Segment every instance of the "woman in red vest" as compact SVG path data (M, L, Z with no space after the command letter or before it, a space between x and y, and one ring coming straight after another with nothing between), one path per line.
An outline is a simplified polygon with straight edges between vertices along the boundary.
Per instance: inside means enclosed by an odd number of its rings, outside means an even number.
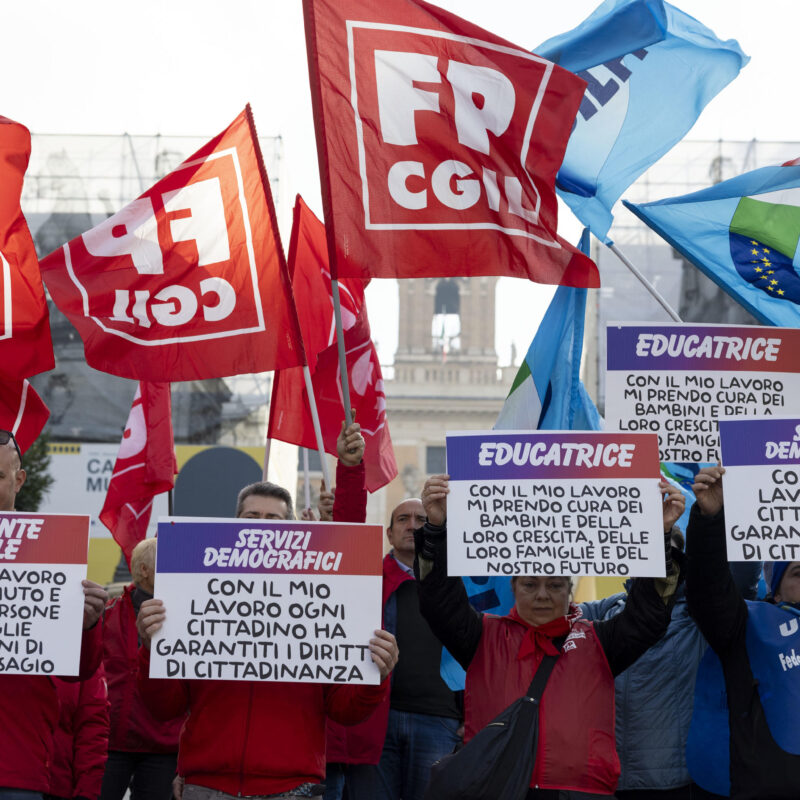
M571 602L572 580L561 576L520 576L511 579L516 605L503 617L478 613L470 605L461 579L447 577L446 538L446 497L449 491L449 476L437 475L427 481L421 497L429 520L416 534L420 608L435 634L467 672L465 688L465 742L525 693L544 654L560 654L542 696L539 715L539 736L534 770L530 782L529 800L580 799L614 796L620 768L615 746L614 719L614 679L665 634L669 622L672 596L678 576L669 553L670 542L666 536L667 579L634 579L624 611L612 619L592 623L582 620L579 608ZM686 504L680 490L662 481L664 500L664 530L668 534Z

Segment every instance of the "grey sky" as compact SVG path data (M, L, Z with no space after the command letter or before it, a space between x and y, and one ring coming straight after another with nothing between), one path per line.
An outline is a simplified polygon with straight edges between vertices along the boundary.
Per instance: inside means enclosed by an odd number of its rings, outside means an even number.
M283 204L285 212L299 191L315 211L320 212L319 187L300 0L162 0L62 2L58 0L0 0L4 25L4 82L0 112L41 133L143 133L215 135L250 101L260 134L283 136L285 157ZM684 0L677 5L713 29L720 38L736 38L752 60L736 81L709 105L688 138L769 139L800 139L795 101L796 43L800 6L795 0ZM532 48L544 39L575 26L598 5L594 0L440 0L440 5L524 47ZM498 352L506 363L512 337L523 354L553 289L505 278L498 291ZM369 299L374 337L380 342L382 361L391 360L396 334L396 287L386 280L370 290ZM563 206L561 234L574 241L578 226Z

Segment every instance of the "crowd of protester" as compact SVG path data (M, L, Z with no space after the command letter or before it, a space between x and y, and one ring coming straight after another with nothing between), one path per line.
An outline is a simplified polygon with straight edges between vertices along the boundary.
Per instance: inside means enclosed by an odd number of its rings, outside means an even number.
M480 613L471 606L461 579L447 576L447 474L429 477L420 498L409 498L393 509L386 532L391 549L383 561L383 624L369 644L381 684L365 685L150 679L150 640L163 624L168 609L154 596L155 540L140 542L131 558L132 583L110 602L104 588L86 580L80 672L74 679L19 675L0 675L0 800L38 800L45 797L121 800L128 791L133 800L220 800L243 796L286 800L323 795L328 800L424 800L432 765L478 733L525 692L542 661L556 656L539 705L539 731L527 800L575 800L605 797L662 799L728 797L738 800L779 800L800 797L800 670L788 669L774 630L796 631L800 607L800 562L766 564L770 592L765 601L754 600L762 564L727 564L721 466L699 471L686 539L674 524L684 511L684 495L668 482L661 481L666 578L631 579L617 596L576 605L570 577L521 576L510 579L515 603L504 617ZM339 434L336 491L323 494L320 515L341 522L364 522L366 515L364 440L355 424ZM266 481L242 489L234 515L249 519L294 519L290 494ZM14 439L0 447L0 510L11 511L25 475ZM441 677L440 665L445 647L467 673L464 691L453 691Z

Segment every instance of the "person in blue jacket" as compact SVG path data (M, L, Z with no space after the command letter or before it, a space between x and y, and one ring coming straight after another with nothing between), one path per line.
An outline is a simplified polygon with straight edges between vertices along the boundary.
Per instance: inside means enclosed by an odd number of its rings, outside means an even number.
M800 795L800 590L800 562L775 562L772 566L771 582L772 596L766 601L746 602L733 581L726 559L726 532L722 485L723 468L719 466L700 469L693 487L696 497L687 532L686 588L689 611L711 647L701 663L696 683L694 712L687 747L687 759L693 779L710 792L736 800L796 800ZM785 525L784 534L795 526Z
M685 589L682 584L677 590L671 620L665 636L615 680L617 749L621 764L621 773L616 796L622 800L691 800L710 796L692 782L686 763L685 750L692 713L697 668L707 648L707 643L688 611ZM600 600L580 604L586 619L593 621L610 619L626 608L627 590ZM755 599L762 562L731 564L735 581L744 597ZM684 535L675 525L670 532L674 551L684 551Z

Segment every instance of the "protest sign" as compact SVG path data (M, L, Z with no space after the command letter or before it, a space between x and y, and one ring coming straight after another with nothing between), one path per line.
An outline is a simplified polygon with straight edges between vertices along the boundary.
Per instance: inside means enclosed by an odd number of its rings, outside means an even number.
M379 672L371 659L368 643L381 624L382 562L382 528L373 525L239 519L234 521L183 517L159 519L155 595L164 602L167 620L151 644L151 677L226 680L253 680L379 684Z
M800 561L800 418L719 420L719 428L723 463L725 467L724 492L728 560L733 561Z
M769 327L709 325L634 325L613 323L607 327L606 420L608 430L655 432L659 435L660 461L686 463L715 463L719 458L718 419L727 417L800 415L800 330Z
M596 575L663 576L665 572L662 512L658 487L659 469L656 437L651 434L617 434L586 432L479 432L447 433L447 463L451 481L448 499L448 574L465 576L504 575Z
M53 514L0 512L0 673L72 676L79 674L84 599L81 581L86 578L89 531L89 517Z

